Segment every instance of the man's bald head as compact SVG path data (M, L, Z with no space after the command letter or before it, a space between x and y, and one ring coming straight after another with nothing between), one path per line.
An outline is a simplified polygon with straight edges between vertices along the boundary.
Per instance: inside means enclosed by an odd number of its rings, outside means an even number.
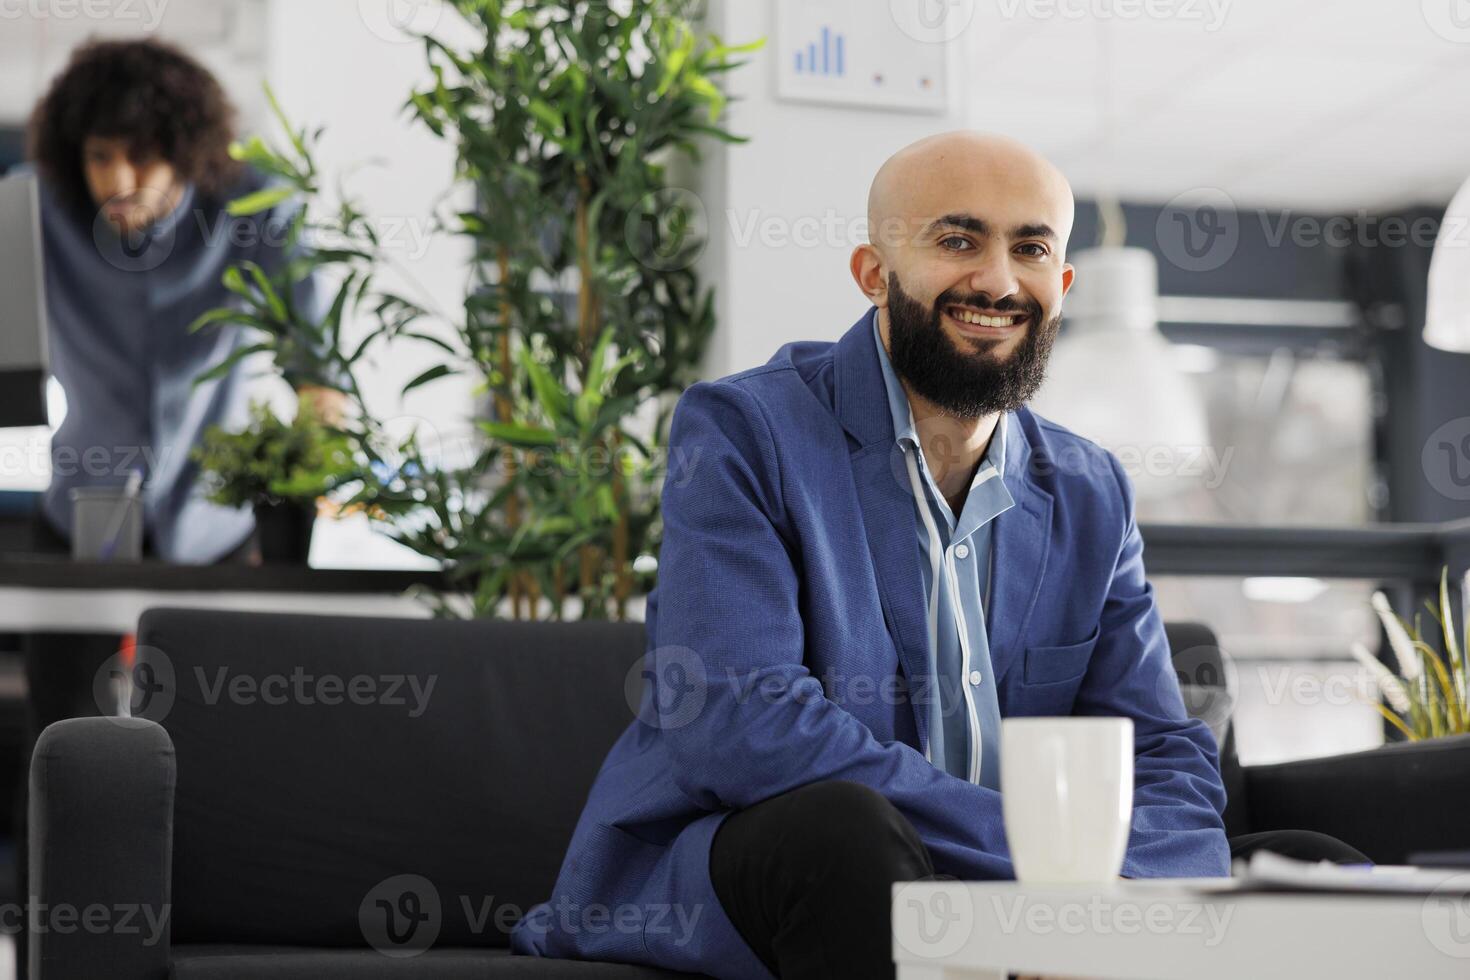
M984 212L983 202L993 198L1024 198L1034 201L1039 215L1045 215L1063 247L1071 231L1075 204L1069 182L1052 163L1020 142L998 134L961 130L926 137L898 151L883 164L871 184L868 201L869 240L881 250L899 235L912 234L929 222L947 214Z
M878 331L901 378L926 401L957 417L977 418L1022 405L1039 386L1074 272L1065 262L1065 248L1073 225L1074 201L1068 182L1052 164L1015 140L995 135L964 131L932 136L903 149L885 163L873 181L869 198L869 242L856 248L849 263L855 281L878 310Z

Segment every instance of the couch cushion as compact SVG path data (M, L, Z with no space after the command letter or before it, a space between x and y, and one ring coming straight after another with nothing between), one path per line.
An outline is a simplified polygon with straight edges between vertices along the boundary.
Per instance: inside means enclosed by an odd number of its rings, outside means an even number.
M504 946L509 928L530 906L548 897L592 780L609 748L634 716L624 686L644 652L641 624L468 622L150 610L139 625L139 659L153 666L144 680L160 690L137 710L166 727L177 753L173 896L175 941L363 947L374 904L438 903L439 946Z
M219 945L173 947L172 980L379 980L476 980L487 977L523 980L689 980L696 976L631 965L545 959L511 955L504 949L433 949L412 958L392 958L370 950L315 950L286 947Z

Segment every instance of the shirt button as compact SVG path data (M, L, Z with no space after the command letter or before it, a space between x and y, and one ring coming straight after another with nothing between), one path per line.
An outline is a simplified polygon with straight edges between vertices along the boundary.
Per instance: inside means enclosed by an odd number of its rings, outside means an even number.
M969 676L969 680L972 686L979 686L982 681L982 674L977 670L972 670Z
M966 544L958 544L955 549L955 554L957 558L964 559L968 557L970 550Z

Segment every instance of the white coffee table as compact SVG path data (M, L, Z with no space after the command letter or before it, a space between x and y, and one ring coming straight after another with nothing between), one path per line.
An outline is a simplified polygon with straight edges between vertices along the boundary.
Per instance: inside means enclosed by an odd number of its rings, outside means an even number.
M923 882L895 885L892 921L898 980L1005 980L1007 972L1119 980L1248 980L1335 978L1470 978L1470 899L1448 892L1429 896L1233 893L1230 879L1124 880L1107 888L1026 887L1014 882Z

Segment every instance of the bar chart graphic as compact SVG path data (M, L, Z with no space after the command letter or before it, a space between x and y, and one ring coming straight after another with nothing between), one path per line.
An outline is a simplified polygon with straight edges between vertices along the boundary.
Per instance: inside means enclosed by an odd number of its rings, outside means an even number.
M807 43L806 48L798 48L793 54L796 74L814 74L841 77L846 74L846 35L840 32L835 32L828 26L822 26L819 39Z
M894 13L893 4L933 2L929 0L771 0L776 10L774 65L778 97L787 101L899 111L942 113L947 110L946 44L925 43L901 26Z

